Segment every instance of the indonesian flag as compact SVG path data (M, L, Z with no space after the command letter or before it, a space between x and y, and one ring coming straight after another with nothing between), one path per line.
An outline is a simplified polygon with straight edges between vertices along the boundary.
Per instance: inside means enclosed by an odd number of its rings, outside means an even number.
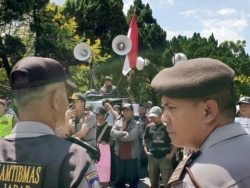
M133 13L129 28L127 36L131 41L132 45L131 51L126 55L125 60L122 71L123 75L126 76L133 67L136 67L137 56L138 50L138 30L136 21L136 17L135 13Z

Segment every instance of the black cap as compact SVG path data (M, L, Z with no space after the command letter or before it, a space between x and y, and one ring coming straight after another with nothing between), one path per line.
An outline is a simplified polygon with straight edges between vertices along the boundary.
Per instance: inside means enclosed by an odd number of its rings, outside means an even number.
M127 109L131 110L132 112L133 110L133 105L129 103L125 103L124 105L123 103L122 110Z
M158 93L164 96L175 98L196 98L208 96L222 90L233 83L234 71L227 65L221 61L209 58L198 58L184 61L180 61L170 68L166 68L159 72L153 79L151 83L152 88Z
M107 113L105 109L102 107L98 107L95 111L94 113L97 114L102 114L103 115Z
M86 102L86 100L83 94L79 93L72 93L74 94L70 97L69 98L69 99L74 100L80 100Z
M249 104L250 104L250 97L248 96L243 96L245 97L241 97L237 103L238 104L242 103Z
M55 60L50 58L34 57L27 57L18 61L14 66L10 74L10 85L12 90L30 88L46 85L59 82L64 82L72 87L75 87L75 84L67 80L65 72L62 66L59 62Z

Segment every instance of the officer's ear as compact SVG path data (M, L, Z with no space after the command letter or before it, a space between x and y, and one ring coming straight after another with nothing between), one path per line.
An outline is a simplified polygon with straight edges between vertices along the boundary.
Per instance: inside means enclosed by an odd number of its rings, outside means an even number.
M64 100L65 97L64 96L63 97L64 93L60 87L60 84L59 86L58 84L59 87L55 86L53 91L51 93L51 97L50 102L54 109L59 110L63 109L62 108L62 105L65 103L61 100Z
M204 103L204 114L205 120L207 123L213 121L217 114L218 114L219 110L217 102L215 100L209 99L210 100L206 100Z

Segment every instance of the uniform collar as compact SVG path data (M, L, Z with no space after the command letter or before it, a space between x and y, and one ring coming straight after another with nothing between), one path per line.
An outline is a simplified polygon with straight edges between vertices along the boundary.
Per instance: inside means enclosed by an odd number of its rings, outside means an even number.
M200 149L202 151L203 151L213 146L218 143L222 142L225 140L242 135L247 135L246 131L243 129L239 123L232 123L227 125L226 125L216 128L209 136L202 145Z
M54 131L47 125L40 122L26 121L19 121L15 126L11 134L5 137L5 138L9 139L14 138L20 138L31 137L35 137L45 135L55 135Z

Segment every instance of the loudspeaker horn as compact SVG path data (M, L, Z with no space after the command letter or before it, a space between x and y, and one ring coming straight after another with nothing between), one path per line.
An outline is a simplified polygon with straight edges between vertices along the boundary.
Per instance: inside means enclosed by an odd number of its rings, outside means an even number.
M187 60L187 56L183 53L177 53L172 57L172 61L173 65L179 61L186 61Z
M141 57L137 57L136 66L137 70L141 71L142 69L143 71L144 65L144 59Z
M90 56L92 52L89 46L85 43L81 43L77 44L74 48L74 52L73 50L74 56L75 58L80 61L84 61L88 60L88 59Z
M136 67L138 71L139 69L139 71L143 70L144 66L148 66L151 62L146 58L143 59L142 57L137 57Z
M123 35L118 35L113 39L112 44L112 48L115 53L119 55L125 55L129 53L132 47L132 44L130 40L127 36Z

